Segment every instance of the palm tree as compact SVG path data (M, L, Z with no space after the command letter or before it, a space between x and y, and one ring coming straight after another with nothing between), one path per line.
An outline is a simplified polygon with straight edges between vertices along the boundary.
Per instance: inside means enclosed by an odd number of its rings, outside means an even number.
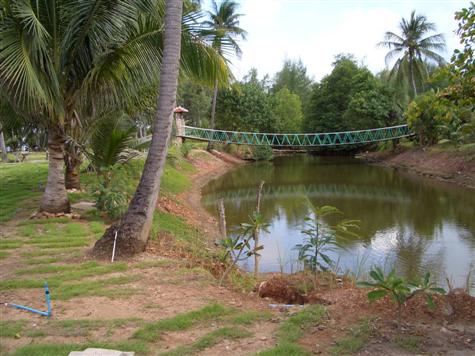
M436 27L434 23L428 22L427 18L423 15L417 15L413 10L409 19L401 19L399 26L401 34L399 35L389 31L385 33L384 40L377 45L390 49L385 58L387 66L395 57L397 59L390 73L390 77L396 80L399 84L406 83L412 88L412 97L414 98L417 94L417 88L422 86L422 82L427 76L427 63L442 65L446 62L438 52L444 51L446 47L444 37L442 33L426 36L431 32L436 31Z
M120 255L131 255L143 251L147 243L160 188L161 177L165 163L169 139L171 131L173 110L176 102L177 83L180 63L181 33L182 0L166 0L166 7L163 58L160 74L158 105L154 120L152 139L140 182L126 212L119 223L110 227L102 238L95 243L94 251L97 255L109 255L114 238L117 232L117 250Z
M24 117L42 124L48 131L49 166L47 183L39 210L50 212L66 212L70 210L65 188L64 167L64 155L66 136L76 119L87 116L98 118L104 113L119 109L144 86L155 84L162 59L164 2L143 0L83 0L79 1L61 0L4 0L0 8L0 92L6 96L14 109ZM197 36L198 32L193 16L189 14L183 18L182 63L184 73L191 73L213 83L216 78L225 81L228 77L227 65L220 55Z
M223 0L219 5L213 0L212 4L213 10L207 12L209 20L203 22L204 29L202 33L217 51L226 58L232 55L241 55L241 50L237 42L237 38L245 39L246 35L246 31L239 27L239 18L243 15L236 13L239 4L232 0ZM210 126L213 130L215 126L216 105L217 99L219 82L216 79L214 86L211 111ZM208 145L208 149L212 148L211 140Z

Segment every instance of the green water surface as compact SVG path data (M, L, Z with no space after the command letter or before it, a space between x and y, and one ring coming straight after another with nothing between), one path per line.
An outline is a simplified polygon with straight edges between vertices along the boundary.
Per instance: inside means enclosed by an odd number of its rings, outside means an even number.
M393 267L409 278L413 278L428 270L434 274L442 285L448 277L455 286L463 287L468 273L472 269L475 280L475 191L404 173L393 169L369 165L355 159L346 157L317 157L303 154L275 158L272 162L253 163L239 167L206 185L202 192L202 202L208 211L217 216L217 198L224 197L228 230L232 234L236 225L247 220L256 203L256 188L261 180L265 181L262 212L270 227L269 233L262 233L263 247L260 270L293 272L301 268L294 246L303 240L302 230L305 216L309 214L307 198L315 205L332 205L344 212L344 218L360 220L359 238L349 238L339 241L343 246L331 253L340 272L350 271L360 275L372 265L378 264L388 269ZM253 259L248 259L241 267L253 270Z

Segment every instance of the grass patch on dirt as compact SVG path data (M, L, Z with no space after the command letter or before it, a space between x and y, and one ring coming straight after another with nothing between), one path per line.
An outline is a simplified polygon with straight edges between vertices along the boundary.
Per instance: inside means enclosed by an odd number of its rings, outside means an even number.
M258 356L305 356L312 354L301 346L293 343L282 343L270 349L262 351L263 352L258 353Z
M421 348L422 338L418 336L414 335L402 335L395 338L394 341L400 348L412 353L419 353Z
M223 327L207 334L200 338L192 344L188 345L181 346L169 351L158 354L164 356L183 356L192 355L211 347L215 346L219 343L224 339L233 340L250 337L253 335L251 332L237 328Z
M369 340L370 340L374 333L374 323L372 319L368 318L362 318L359 323L359 324L352 328L348 332L348 336L336 342L336 345L330 349L330 353L333 355L351 354L360 351Z
M3 321L0 321L0 337L7 337L11 338L16 337L16 335L21 333L26 323L27 322L23 320L5 321L1 320Z
M66 272L58 276L67 280L80 278L85 276L96 275L127 270L127 263L118 263L102 265L95 261L91 261L85 263L79 264L51 265L39 266L32 268L20 269L15 272L17 275L34 274L46 274Z
M326 309L320 305L308 305L302 310L291 316L286 320L283 323L278 329L276 334L278 343L275 347L263 351L259 353L260 356L289 355L306 355L310 353L296 343L305 333L310 326L318 324L326 313Z
M72 271L66 276L47 278L48 284L51 290L51 296L52 300L67 300L74 297L98 295L101 296L113 296L117 297L130 295L130 292L124 293L120 291L111 291L106 288L115 285L120 285L130 283L141 279L140 275L113 277L106 279L84 281L76 283L67 283L72 281L76 281L79 278L68 278L71 276L80 274L83 271ZM44 284L44 280L34 279L19 279L17 280L8 280L0 281L0 290L24 289L43 288Z
M40 356L67 355L72 351L81 351L87 348L103 348L120 350L125 351L135 351L137 355L143 355L148 354L149 350L147 345L144 343L127 341L129 342L113 343L99 343L77 344L31 344L19 348L10 356Z
M9 253L4 251L0 251L0 260L3 259L7 258L9 255Z
M0 179L3 189L0 189L0 200L2 203L2 209L0 209L0 223L8 221L16 215L28 209L30 203L36 204L36 200L42 193L46 179L47 171L47 163L30 163L26 162L24 163L0 164ZM24 203L28 200L27 204Z
M234 315L229 319L233 324L240 325L250 325L256 322L261 321L266 321L271 319L273 315L271 312L267 311L257 311L252 310L248 311L244 311L236 315Z
M178 331L187 329L201 322L217 319L218 318L230 314L233 310L218 304L210 304L201 309L182 314L180 314L170 318L160 320L156 322L150 323L139 329L134 334L133 338L145 341L152 342L160 339L160 333L167 331Z

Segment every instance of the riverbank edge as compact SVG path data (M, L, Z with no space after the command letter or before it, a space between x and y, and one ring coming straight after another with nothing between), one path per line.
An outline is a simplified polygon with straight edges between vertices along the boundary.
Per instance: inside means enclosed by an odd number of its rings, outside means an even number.
M373 164L381 166L389 167L409 173L448 183L458 185L470 189L475 190L475 157L461 152L447 151L439 151L429 148L412 148L399 151L367 152L356 155L357 158L369 164Z
M198 149L191 152L190 161L198 171L190 177L191 183L191 188L179 195L178 200L191 211L196 215L192 222L193 226L206 233L208 242L211 248L216 239L220 239L219 223L215 217L204 208L201 202L202 194L201 192L203 187L213 180L218 178L227 173L249 162L227 153L213 150L212 152Z

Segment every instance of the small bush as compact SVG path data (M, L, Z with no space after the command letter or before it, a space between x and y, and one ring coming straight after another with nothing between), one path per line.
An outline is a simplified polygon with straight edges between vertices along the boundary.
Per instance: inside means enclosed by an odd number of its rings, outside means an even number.
M189 155L193 148L193 146L192 144L188 142L184 142L180 147L180 149L181 153L184 158L188 158Z
M267 161L272 160L274 156L272 148L269 146L254 146L252 150L252 156L251 158L256 161Z

